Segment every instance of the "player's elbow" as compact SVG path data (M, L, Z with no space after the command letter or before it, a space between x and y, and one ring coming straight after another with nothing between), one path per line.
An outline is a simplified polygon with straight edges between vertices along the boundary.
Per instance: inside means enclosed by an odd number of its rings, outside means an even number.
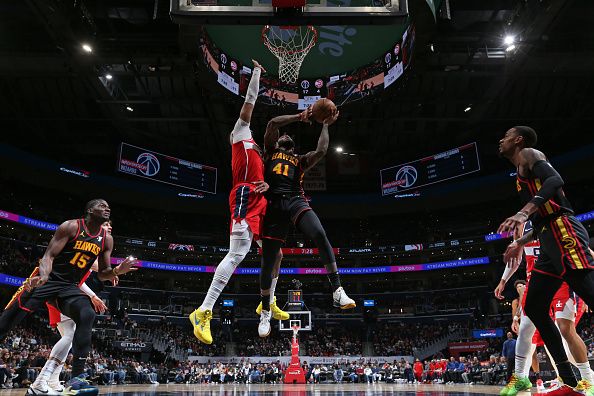
M327 147L323 147L321 148L317 148L316 153L316 157L320 158L325 156L327 152Z

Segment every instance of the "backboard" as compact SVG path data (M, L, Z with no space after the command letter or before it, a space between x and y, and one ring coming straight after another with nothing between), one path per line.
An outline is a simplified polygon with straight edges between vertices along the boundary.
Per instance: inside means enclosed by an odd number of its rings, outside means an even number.
M407 0L306 0L304 7L292 8L292 12L279 12L279 8L273 7L272 0L171 0L171 6L170 13L173 21L178 24L201 25L327 25L373 25L402 24L408 16L408 9Z
M296 321L299 323L300 327L299 331L312 331L311 322L311 311L289 311L290 319L283 321L279 319L279 331L293 331L292 326Z

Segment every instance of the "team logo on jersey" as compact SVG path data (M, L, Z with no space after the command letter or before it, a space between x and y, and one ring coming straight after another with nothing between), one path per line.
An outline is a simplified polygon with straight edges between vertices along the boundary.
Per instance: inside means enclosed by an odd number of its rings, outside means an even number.
M100 242L102 242L100 241L104 238L102 236L98 236L97 241Z
M85 237L85 232L83 229L80 233L80 237Z
M137 159L138 164L143 165L139 169L142 174L148 177L154 176L159 172L160 168L160 163L157 157L150 153L145 152L139 155Z
M577 242L574 238L567 236L562 238L562 243L564 248L567 249L572 249L576 247L577 243Z

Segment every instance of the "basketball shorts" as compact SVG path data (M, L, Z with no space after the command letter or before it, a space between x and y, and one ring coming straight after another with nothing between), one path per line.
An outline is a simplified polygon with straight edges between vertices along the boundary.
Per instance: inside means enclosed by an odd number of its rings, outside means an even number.
M64 321L68 320L72 320L67 316L61 313L61 312L58 308L51 304L47 302L46 301L46 305L48 310L49 318L49 322L50 326L54 328L57 327L57 324Z
M261 233L262 223L267 206L267 201L263 194L254 193L255 186L248 183L244 183L236 186L231 190L229 197L229 202L231 214L231 221L230 230L231 238L236 239L248 239L246 231L249 226L255 240L261 239Z
M566 216L564 215L551 220L542 230L539 235L539 240L541 245L539 256L535 264L534 271L543 273L558 277L562 277L565 273L567 269L594 269L594 258L589 250L589 237L587 232L583 225L573 216Z
M551 312L554 319L564 319L573 321L577 324L583 313L583 300L576 295L565 282L562 285L553 298L551 305Z
M537 328L532 338L532 344L536 345L538 347L544 346L544 342L541 337L539 332Z
M16 308L28 312L34 312L43 306L46 302L53 305L58 306L59 301L74 297L86 297L86 295L82 292L78 286L74 284L49 280L44 284L28 292L24 287L19 288L6 307L5 310Z
M304 213L312 209L309 205L304 196L298 195L294 196L280 195L272 195L268 197L268 204L262 230L262 238L279 240L283 242L285 241L291 226L296 224Z

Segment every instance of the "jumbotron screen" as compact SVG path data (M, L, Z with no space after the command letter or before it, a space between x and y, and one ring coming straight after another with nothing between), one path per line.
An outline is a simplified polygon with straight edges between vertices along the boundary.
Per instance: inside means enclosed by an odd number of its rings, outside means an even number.
M480 166L476 141L469 144L407 163L380 170L382 195L393 195L403 191L428 185L469 174L480 170Z
M217 168L200 164L193 162L166 155L125 143L122 142L117 167L118 171L124 173L173 185L193 190L216 194L217 174Z

